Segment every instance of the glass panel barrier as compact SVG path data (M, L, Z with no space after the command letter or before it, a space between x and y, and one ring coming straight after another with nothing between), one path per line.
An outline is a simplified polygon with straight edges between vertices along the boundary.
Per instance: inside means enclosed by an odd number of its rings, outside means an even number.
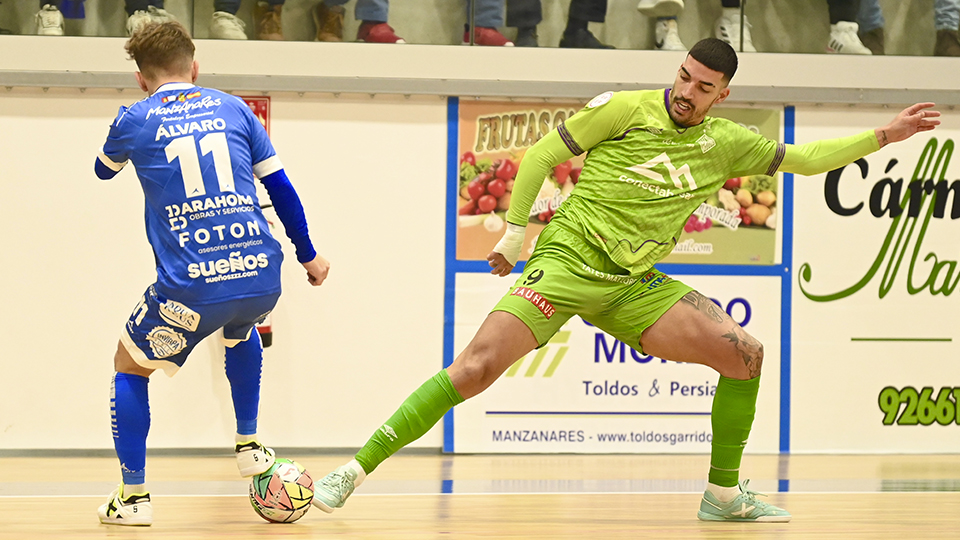
M0 4L0 34L126 37L127 27L139 21L172 17L184 23L197 39L227 39L309 41L332 41L450 45L464 44L500 46L684 51L704 37L717 36L745 52L779 53L932 56L960 56L957 28L960 23L960 0L484 0L177 0L3 0Z

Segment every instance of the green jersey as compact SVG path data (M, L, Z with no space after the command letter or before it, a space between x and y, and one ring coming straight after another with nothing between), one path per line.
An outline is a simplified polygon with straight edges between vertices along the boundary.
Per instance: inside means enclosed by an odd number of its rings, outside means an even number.
M509 222L524 226L537 188L550 167L572 156L588 152L578 184L553 218L557 225L571 230L608 255L612 261L632 274L644 273L672 251L690 215L729 178L757 174L774 175L784 160L790 146L765 138L729 120L707 116L698 126L682 127L673 122L668 112L670 90L650 90L602 93L534 146L522 162L508 215ZM875 150L879 146L870 131L856 137L835 140L826 149L832 152L825 162L834 168ZM820 146L811 146L804 151L794 151L794 158L826 154ZM846 150L835 153L837 145Z

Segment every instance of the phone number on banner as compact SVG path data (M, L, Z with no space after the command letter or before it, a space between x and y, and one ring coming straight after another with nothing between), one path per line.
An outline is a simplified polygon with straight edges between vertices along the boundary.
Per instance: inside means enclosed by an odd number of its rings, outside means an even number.
M956 406L960 398L960 387L944 387L940 389L935 399L932 398L934 391L934 387L925 387L918 391L915 387L905 387L899 390L891 386L883 389L879 394L879 407L884 414L882 422L885 425L917 425L928 426L936 423L941 425L960 424L960 407ZM901 412L901 405L905 406Z

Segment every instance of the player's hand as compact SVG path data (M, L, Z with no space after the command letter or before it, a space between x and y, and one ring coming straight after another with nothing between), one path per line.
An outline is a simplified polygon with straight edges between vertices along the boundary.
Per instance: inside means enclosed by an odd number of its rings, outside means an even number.
M874 130L881 148L887 144L902 141L919 132L931 130L940 124L940 112L933 110L928 110L936 104L926 102L915 104L901 111L893 121L885 126Z
M309 283L314 286L320 286L327 277L330 267L330 263L320 255L317 255L313 260L302 264L307 272L307 278Z
M491 267L491 274L497 275L502 277L508 275L514 267L514 265L508 262L504 256L498 252L492 251L487 257L488 262Z

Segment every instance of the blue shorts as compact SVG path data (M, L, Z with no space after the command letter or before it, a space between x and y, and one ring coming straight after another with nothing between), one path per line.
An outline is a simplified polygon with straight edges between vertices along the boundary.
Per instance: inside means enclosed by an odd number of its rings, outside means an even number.
M230 346L248 339L254 326L265 319L276 304L280 293L238 299L217 303L189 306L175 300L160 297L152 284L144 294L131 315L121 336L121 342L137 364L148 369L163 369L168 376L173 376L185 362L189 354L200 341L223 327L224 341Z

